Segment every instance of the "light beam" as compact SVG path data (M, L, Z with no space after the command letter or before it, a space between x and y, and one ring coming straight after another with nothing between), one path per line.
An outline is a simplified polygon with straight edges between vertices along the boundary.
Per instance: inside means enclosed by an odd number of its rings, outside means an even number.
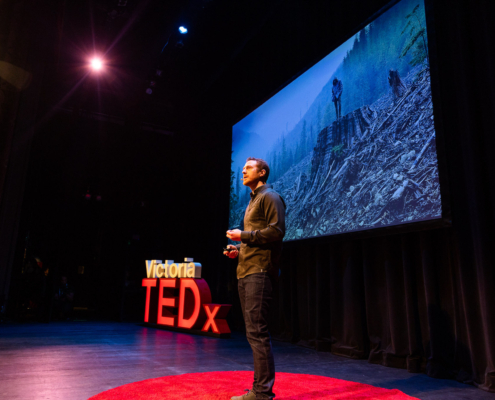
M94 71L98 71L102 69L103 65L103 63L101 59L97 58L93 58L90 63L91 67Z

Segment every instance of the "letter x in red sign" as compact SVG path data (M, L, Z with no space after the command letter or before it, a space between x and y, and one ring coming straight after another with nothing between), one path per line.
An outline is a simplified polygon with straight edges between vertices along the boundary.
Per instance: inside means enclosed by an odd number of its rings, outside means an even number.
M229 328L228 324L225 318L229 311L232 305L220 304L203 304L204 309L206 313L208 319L202 329L203 332L207 332L210 328L213 332L218 334L227 333L231 332Z

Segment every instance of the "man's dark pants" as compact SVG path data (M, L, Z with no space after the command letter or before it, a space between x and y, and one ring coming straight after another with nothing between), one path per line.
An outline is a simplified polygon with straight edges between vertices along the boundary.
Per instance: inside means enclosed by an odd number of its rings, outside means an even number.
M254 380L253 389L256 394L256 399L270 399L274 398L273 387L275 379L275 368L270 337L268 330L268 322L269 306L272 299L272 293L273 289L271 277L266 273L262 272L252 274L238 280L238 287L241 305L246 327L246 333L247 339L251 346L253 352L254 364Z

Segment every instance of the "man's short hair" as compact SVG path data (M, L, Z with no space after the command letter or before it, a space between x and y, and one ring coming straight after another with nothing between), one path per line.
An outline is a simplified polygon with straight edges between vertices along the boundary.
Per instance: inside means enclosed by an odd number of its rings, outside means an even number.
M265 170L265 174L261 179L261 181L265 184L268 179L270 171L270 169L266 161L260 158L250 157L248 157L246 161L255 161L257 165L258 171Z

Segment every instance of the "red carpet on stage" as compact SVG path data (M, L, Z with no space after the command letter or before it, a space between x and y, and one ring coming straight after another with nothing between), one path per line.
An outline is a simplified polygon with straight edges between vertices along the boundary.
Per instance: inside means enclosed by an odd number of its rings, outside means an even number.
M237 371L235 372L215 372L186 374L146 380L121 386L101 393L90 398L90 400L153 400L172 399L229 400L231 396L243 394L244 389L251 387L253 380L253 372ZM409 396L396 389L389 390L364 384L326 377L312 375L285 373L277 373L276 378L275 390L277 400L330 399L351 399L410 400L417 399Z

